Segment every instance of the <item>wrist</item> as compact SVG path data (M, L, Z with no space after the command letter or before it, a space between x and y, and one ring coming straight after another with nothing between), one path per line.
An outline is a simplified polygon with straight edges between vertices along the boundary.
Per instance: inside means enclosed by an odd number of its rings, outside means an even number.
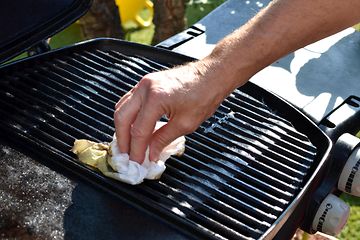
M202 60L201 62L204 67L208 72L214 80L218 86L225 90L226 94L228 95L235 89L245 84L256 71L253 69L254 65L250 64L250 62L243 60L241 51L236 51L238 52L231 51L231 48L224 47L224 48L218 45L211 54Z
M233 64L228 63L224 63L225 59L220 56L210 55L209 56L199 61L193 62L192 64L196 72L197 79L203 83L200 85L206 86L207 90L212 92L212 96L213 100L219 104L230 94L238 87L246 83L248 79L244 74L238 74L238 72L234 70Z

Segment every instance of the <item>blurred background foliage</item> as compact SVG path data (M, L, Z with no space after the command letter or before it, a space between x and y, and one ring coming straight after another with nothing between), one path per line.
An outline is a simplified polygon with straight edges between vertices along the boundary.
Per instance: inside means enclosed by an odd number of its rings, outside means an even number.
M121 22L121 17L117 8L121 8L126 1L145 1L143 0L113 0L95 0L92 9L81 19L53 37L50 42L51 48L57 48L70 45L77 42L97 37L114 37L149 45L154 44L153 39L159 30L156 26L153 21L147 26L142 26L135 21ZM183 30L197 22L225 0L153 0L154 20L157 20L158 25L165 26L165 30L168 35L161 36L157 38L156 42L159 42ZM341 198L351 206L351 212L349 221L345 228L337 238L347 240L354 239L360 239L360 199L344 194ZM148 8L144 7L137 13L143 18L147 20L152 13ZM296 239L317 239L317 237L304 236ZM318 239L326 239L322 237Z
M105 2L114 2L114 0L94 0L93 6L89 13L87 14L78 21L53 37L50 42L51 48L56 48L69 45L78 42L96 37L114 37L144 44L151 45L156 31L155 24L153 23L145 27L141 26L134 21L121 22L120 14L117 16L120 20L121 24L116 27L121 28L121 33L117 36L108 30L109 18L94 18L94 16L110 14L116 12L111 9L112 6L121 8L121 2L142 1L144 0L116 0L116 3L120 6L109 4L105 4ZM183 30L197 22L215 8L226 1L224 0L154 0L154 10L157 10L157 6L167 2L167 6L178 8L182 3L184 6L184 11L183 15L178 17L183 18L184 24L180 30L178 27L176 32L172 32L171 36L180 31ZM94 34L88 34L84 29L89 28L96 23L99 28L101 28L101 20L104 20L102 31L96 31L93 27ZM148 8L139 9L139 15L142 15L146 19L150 13ZM158 23L171 22L171 17L165 16L161 16L163 20ZM154 20L161 13L160 11L165 9L160 9L158 11L154 11ZM158 42L167 38L168 37L162 37ZM102 11L97 10L102 8Z

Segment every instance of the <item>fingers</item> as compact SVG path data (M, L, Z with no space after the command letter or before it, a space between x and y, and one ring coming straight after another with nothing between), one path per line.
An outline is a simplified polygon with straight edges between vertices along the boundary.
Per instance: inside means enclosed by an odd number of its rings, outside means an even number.
M120 100L116 103L115 108L116 109L118 109L124 101L126 101L134 92L138 87L138 84L136 85L128 92L122 96Z
M157 161L162 150L173 141L177 138L181 136L192 132L195 131L198 125L194 122L177 121L173 120L174 121L170 121L165 125L156 131L153 135L150 145L150 161Z
M131 92L127 92L126 94L122 96L118 102L117 102L115 106L115 110L119 108L132 94Z
M120 152L125 153L129 153L130 147L130 142L131 136L130 134L131 126L135 120L137 115L140 110L141 106L141 98L136 94L132 94L134 95L129 95L120 103L122 104L117 105L117 109L115 110L114 117L114 121L116 132L116 136Z
M164 113L159 104L159 97L157 94L153 94L150 90L151 83L152 83L150 79L144 77L132 90L123 96L115 106L115 112L114 116L117 140L120 152L129 153L130 159L142 163L144 159L146 149L151 138L156 123Z
M162 108L159 108L157 104L153 104L149 99L142 107L137 115L136 119L131 129L130 157L130 159L139 163L143 162L145 156L145 152L148 146L154 130L156 122L160 119L163 114Z

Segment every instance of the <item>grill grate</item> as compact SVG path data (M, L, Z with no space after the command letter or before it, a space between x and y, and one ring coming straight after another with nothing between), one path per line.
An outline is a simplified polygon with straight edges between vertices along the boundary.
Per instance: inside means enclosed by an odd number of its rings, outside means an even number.
M139 186L130 186L110 180L78 163L69 151L75 139L85 138L95 141L110 141L114 131L113 122L113 106L120 96L130 90L144 74L161 69L169 68L170 64L160 63L153 59L132 55L124 55L119 51L95 49L74 50L60 56L34 59L32 64L24 63L16 67L2 70L0 82L0 128L9 133L9 137L28 146L31 151L39 151L43 158L50 158L94 181L100 182L108 190L121 193L122 197L137 204L167 220L177 224L179 228L195 234L199 238L228 239L258 239L266 232L290 204L300 190L316 156L316 149L304 134L300 133L286 120L270 110L265 104L239 90L234 91L223 103L214 115L208 120L194 133L187 137L186 152L181 158L173 157L167 161L167 169L159 181L147 181Z

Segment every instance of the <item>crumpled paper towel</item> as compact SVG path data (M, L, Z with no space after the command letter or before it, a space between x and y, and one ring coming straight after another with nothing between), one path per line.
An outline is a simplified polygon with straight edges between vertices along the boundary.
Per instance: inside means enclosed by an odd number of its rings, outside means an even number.
M129 159L129 155L126 153L120 153L115 135L114 135L113 140L110 144L104 143L96 143L85 139L76 140L72 149L73 153L77 154L80 161L84 163L100 170L105 176L133 185L140 184L145 179L159 179L166 168L165 161L172 155L182 155L185 149L185 137L181 136L164 148L159 157L158 161L154 162L149 160L149 147L146 152L144 162L140 164ZM167 123L162 122L157 122L155 130Z

